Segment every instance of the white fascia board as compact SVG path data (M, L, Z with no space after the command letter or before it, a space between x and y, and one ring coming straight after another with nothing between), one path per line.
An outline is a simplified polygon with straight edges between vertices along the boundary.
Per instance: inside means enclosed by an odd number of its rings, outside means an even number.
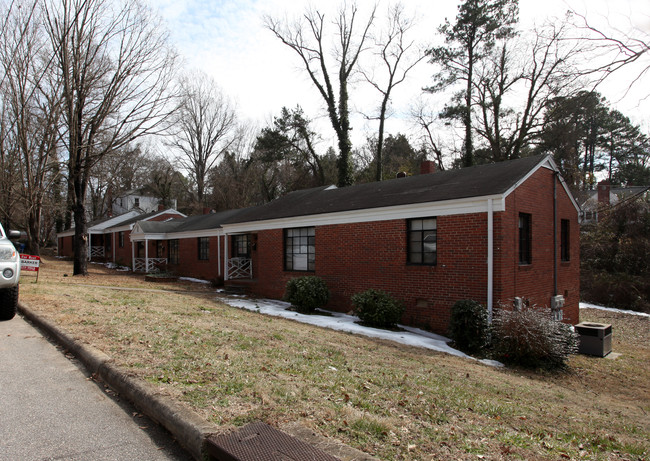
M117 227L112 227L110 230L111 233L123 232L132 230L135 224L136 223L132 223L130 224Z
M444 216L475 213L488 213L488 199L493 199L493 212L505 211L505 197L501 195L488 196L476 197L438 202L433 202L387 207L366 209L304 216L229 224L223 224L223 229L226 234L240 233L270 229L331 225L418 218Z
M129 237L130 241L135 242L135 241L154 240L167 240L166 234L162 233L151 233L147 234L143 233L134 233L132 232Z
M185 239L189 238L210 237L222 236L224 233L222 228L211 228L207 229L193 231L189 231L176 233L168 233L166 239Z
M223 229L210 228L211 229L174 233L144 233L140 231L136 233L134 229L130 237L132 241L155 240L163 240L184 239L206 237L217 237L223 235Z
M153 219L164 214L174 214L178 215L179 219L181 216L182 218L187 217L185 214L181 213L176 210L172 209L166 209L166 210L158 212L158 213L144 220L149 221ZM177 219L175 218L170 218L173 219Z
M557 165L550 154L537 165L537 166L532 169L520 180L507 191L504 195L504 199L508 196L542 167L549 169L557 173L561 184L575 208L577 213L580 213L581 209L560 173Z
M122 222L132 218L139 215L140 213L136 211L131 211L116 217L112 218L97 225L88 228L88 232L98 233L99 232L105 232L108 228L119 225Z

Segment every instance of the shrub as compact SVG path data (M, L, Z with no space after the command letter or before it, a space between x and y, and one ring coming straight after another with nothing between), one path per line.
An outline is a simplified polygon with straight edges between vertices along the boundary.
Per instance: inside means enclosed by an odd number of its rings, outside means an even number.
M305 312L312 312L326 305L329 299L330 293L325 283L320 277L314 276L304 276L291 279L286 283L285 300L289 302L300 311Z
M459 300L452 306L449 332L451 339L453 339L456 347L466 352L471 353L477 352L486 347L489 341L490 331L487 309L475 300Z
M366 291L354 294L351 299L354 306L355 313L363 323L373 327L388 328L395 326L399 321L404 311L404 306L389 294L380 290L370 289Z
M581 299L586 301L618 308L635 310L643 312L650 312L650 259L646 257L650 249L650 203L638 200L624 202L608 210L601 210L598 224L581 227L580 249L581 271Z
M495 357L503 362L528 368L536 368L551 369L564 368L570 355L577 353L578 337L572 326L553 320L550 309L533 307L515 311L500 309L496 310L493 321L493 342Z

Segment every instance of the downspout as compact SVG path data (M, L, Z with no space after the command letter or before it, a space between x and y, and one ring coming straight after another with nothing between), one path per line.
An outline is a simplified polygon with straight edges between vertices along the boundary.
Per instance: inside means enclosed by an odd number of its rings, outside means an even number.
M228 271L227 267L228 261L228 235L226 232L224 235L224 281L228 280Z
M221 277L222 273L222 268L221 263L222 265L221 256L221 246L220 244L221 240L221 236L217 236L217 253L218 259L217 257L218 272L218 276Z
M132 252L132 269L134 273L136 268L135 259L135 251L134 242L130 237L131 242Z
M92 234L89 230L88 234L87 247L87 260L90 261L92 260Z
M116 259L116 257L115 232L112 232L111 235L112 246L113 254L113 261L111 262L115 263Z
M556 171L553 176L553 296L557 296L558 288L557 290L558 280L558 269L557 246L557 178L558 172Z
M493 310L493 275L494 265L493 259L494 253L493 242L494 238L493 221L493 199L489 197L487 204L487 217L488 221L487 226L488 226L487 230L488 234L487 239L487 298L488 320L489 324L492 324Z

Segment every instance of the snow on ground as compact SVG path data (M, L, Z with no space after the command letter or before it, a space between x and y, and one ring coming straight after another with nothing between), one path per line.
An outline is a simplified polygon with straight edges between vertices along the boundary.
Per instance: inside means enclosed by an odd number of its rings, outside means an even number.
M581 310L587 308L603 310L613 312L624 313L624 314L640 316L645 317L650 317L650 314L635 311L618 309L614 308L606 307L582 302L578 304Z
M179 277L179 280L194 282L195 283L209 284L212 282L205 280L188 277Z
M288 310L289 303L281 301L266 299L248 299L241 297L228 297L220 299L229 305L269 315L292 319L304 323L345 332L364 335L370 337L389 340L408 345L421 347L462 357L474 359L462 352L448 346L449 339L445 337L416 328L399 325L404 331L391 331L363 326L358 324L358 317L341 313L321 310L325 315L308 315ZM488 360L479 360L483 364L500 367L504 365L496 361Z

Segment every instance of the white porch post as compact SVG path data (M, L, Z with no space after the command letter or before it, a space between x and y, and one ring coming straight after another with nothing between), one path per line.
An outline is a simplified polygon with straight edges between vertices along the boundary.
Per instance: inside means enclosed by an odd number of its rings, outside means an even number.
M135 261L135 243L132 239L131 241L132 253L132 267L134 273L136 268Z
M487 298L488 320L490 324L492 323L493 305L493 250L494 252L493 243L494 238L493 221L493 199L489 198L487 204L487 234L488 232L487 241Z
M149 267L148 245L148 239L145 237L144 243L145 247L145 272L148 273L150 272Z

